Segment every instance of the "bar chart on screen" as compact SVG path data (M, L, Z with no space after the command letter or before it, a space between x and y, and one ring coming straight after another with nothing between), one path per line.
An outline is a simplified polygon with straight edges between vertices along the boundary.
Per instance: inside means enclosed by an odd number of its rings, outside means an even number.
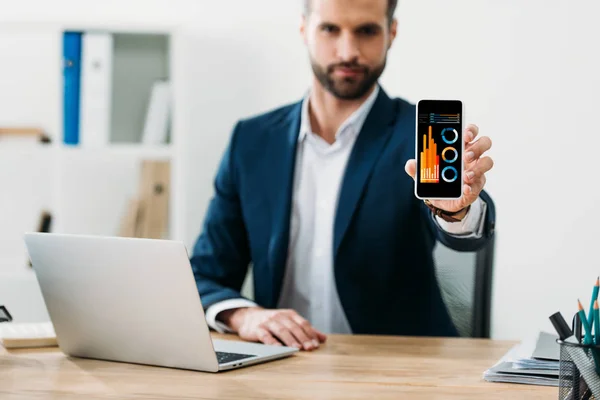
M456 124L460 123L460 114L456 113L420 113L419 116L419 122L422 123L438 124L436 123L445 124L454 123Z
M428 135L423 135L423 149L420 154L421 160L420 183L439 183L439 167L440 163L439 156L437 153L437 145L433 139L432 134L432 126L429 126Z

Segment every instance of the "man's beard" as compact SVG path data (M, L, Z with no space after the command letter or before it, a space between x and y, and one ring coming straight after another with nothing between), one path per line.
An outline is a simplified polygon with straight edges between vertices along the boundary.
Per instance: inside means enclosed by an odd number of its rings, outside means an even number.
M345 100L354 100L362 98L373 86L382 74L386 64L386 58L383 63L372 69L366 66L358 64L356 61L352 62L345 62L329 65L326 69L317 63L311 58L311 63L312 69L316 77L323 87L337 98ZM334 69L342 67L360 71L360 74L356 77L334 77Z

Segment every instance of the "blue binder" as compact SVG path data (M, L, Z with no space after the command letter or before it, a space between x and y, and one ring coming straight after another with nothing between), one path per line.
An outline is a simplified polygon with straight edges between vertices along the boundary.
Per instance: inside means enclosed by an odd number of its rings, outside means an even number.
M63 81L64 85L63 100L63 140L65 144L75 145L79 144L80 97L81 77L81 62L82 32L63 32Z

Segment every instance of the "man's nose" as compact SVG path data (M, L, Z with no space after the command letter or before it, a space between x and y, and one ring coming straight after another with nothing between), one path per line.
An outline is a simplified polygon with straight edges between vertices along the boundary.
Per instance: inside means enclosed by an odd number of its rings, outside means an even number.
M358 44L353 35L346 33L340 36L338 44L338 56L341 60L346 61L352 61L358 58L359 52Z

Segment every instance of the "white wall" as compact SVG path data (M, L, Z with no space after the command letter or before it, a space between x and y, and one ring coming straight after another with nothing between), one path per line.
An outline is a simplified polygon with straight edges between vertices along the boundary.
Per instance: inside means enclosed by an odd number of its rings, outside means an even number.
M478 124L482 132L493 139L496 165L489 177L488 187L497 204L498 238L494 290L492 335L498 338L522 338L541 328L553 331L547 317L559 309L569 321L576 309L576 301L579 296L587 308L593 284L600 270L597 260L595 227L600 217L594 210L600 196L595 177L597 163L594 149L600 142L593 124L600 105L597 94L600 90L600 59L596 50L600 31L595 19L600 11L599 3L592 1L446 1L402 1L399 11L401 22L400 41L386 77L389 89L415 100L429 95L459 97L464 100L468 109L467 119ZM427 49L442 45L456 46L456 50L447 48L437 55ZM445 21L454 21L451 29ZM431 16L434 9L440 12Z
M594 280L600 271L596 264L594 227L600 220L594 207L600 196L595 183L596 159L592 149L599 144L593 123L598 106L600 60L597 54L598 25L594 17L600 14L600 5L592 0L516 0L492 1L470 0L401 0L397 13L400 22L398 39L391 51L382 82L387 93L414 101L424 97L457 97L466 103L468 121L479 124L482 133L493 138L496 165L489 177L488 188L495 200L498 212L496 272L494 286L493 337L516 339L533 334L538 328L551 329L547 316L559 309L568 319L574 311L578 296L587 304ZM298 1L264 0L210 1L188 0L140 1L84 1L80 0L0 2L0 22L18 20L70 20L78 23L102 21L153 23L181 23L193 37L188 45L193 57L184 73L190 77L186 94L188 164L186 206L189 211L186 240L191 245L197 234L210 196L214 172L235 120L301 98L310 76L304 48L298 34L299 6Z

